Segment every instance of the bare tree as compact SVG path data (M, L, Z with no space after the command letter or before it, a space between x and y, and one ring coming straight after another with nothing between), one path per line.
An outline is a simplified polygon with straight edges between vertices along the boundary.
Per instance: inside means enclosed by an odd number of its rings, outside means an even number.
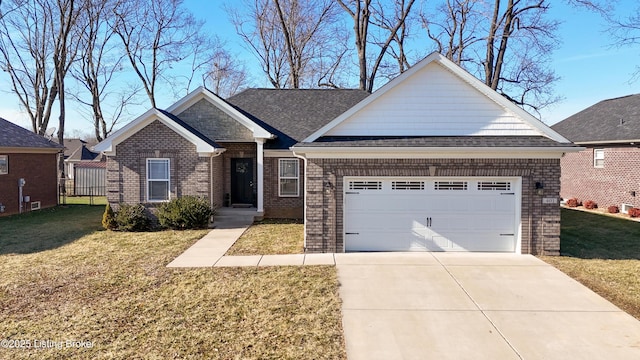
M227 52L222 49L215 54L211 60L211 68L205 79L205 84L214 92L218 95L224 98L232 96L240 91L248 85L248 77L244 65L238 63L238 61Z
M518 105L538 113L541 108L560 100L553 92L553 83L558 79L550 66L550 55L559 43L557 36L558 21L548 18L549 5L546 0L495 0L491 2L476 0L447 0L445 4L438 9L445 10L442 17L426 15L422 16L428 35L434 42L437 50L475 75L492 88Z
M182 61L188 56L197 56L203 47L202 42L203 38L200 33L202 22L196 20L183 6L183 0L137 0L133 1L123 1L114 9L115 15L113 26L115 32L122 42L127 57L133 70L141 82L152 106L156 107L156 95L158 80L164 80L171 84L173 89L179 88L173 79L171 79L168 70ZM205 62L201 62L197 69L201 68Z
M428 35L434 42L436 50L474 74L492 88L518 105L531 111L536 112L548 105L557 102L560 98L553 93L553 85L558 79L550 65L551 55L559 43L556 31L560 22L549 17L550 2L545 0L447 0L439 4L432 13L425 12L421 14L423 23ZM604 1L593 0L565 0L567 4L605 14L608 6Z
M305 86L335 86L334 79L340 68L340 63L346 50L339 41L341 37L336 34L337 8L332 0L247 0L242 3L244 12L227 6L227 10L239 36L243 39L248 48L256 55L270 83L276 88L299 88Z
M84 90L71 94L78 102L90 108L90 116L94 130L94 137L100 142L109 135L121 119L126 106L136 103L136 97L142 87L120 87L119 91L115 90L115 85L113 81L123 69L124 52L120 48L112 27L114 14L112 9L116 8L120 0L89 0L82 14L78 25L79 35L77 40L80 48L77 61L71 69L71 74ZM111 110L103 110L106 102ZM86 101L85 93L90 96Z
M8 7L14 10L3 14L0 24L0 38L1 68L9 74L13 91L30 117L33 131L43 135L49 125L54 103L57 101L59 106L59 124L58 137L60 144L64 144L65 106L65 77L75 56L76 45L71 39L79 11L79 7L74 0L46 0L26 1L10 0Z
M336 0L352 19L353 23L354 37L358 60L359 74L359 88L369 92L373 92L376 75L393 41L399 39L398 33L403 26L410 13L415 0L394 0L393 6L395 11L393 16L388 15L381 1L375 5L372 0ZM370 68L368 64L370 55L367 50L370 43L371 25L376 25L386 31L386 36L374 43L380 48L374 57L371 58L372 64ZM404 60L400 68L402 69L405 63ZM377 22L372 21L377 18Z
M479 12L474 9L478 2L477 0L447 0L436 8L435 14L420 13L423 26L426 30L429 38L434 41L437 51L459 65L466 61L472 61L466 51L467 48L482 40L478 27L483 19Z
M42 2L27 2L18 7L18 0L10 0L4 4L15 10L9 13L4 13L0 23L0 39L1 67L10 77L12 90L18 98L21 105L31 119L32 129L35 133L44 134L49 124L53 106L58 93L55 80L53 60L54 44L50 41L53 37L50 31L52 19L42 6Z
M610 24L608 31L611 35L613 46L622 47L635 46L640 45L640 5L634 11L621 18L619 17L615 17L609 12L605 14ZM636 69L631 78L631 81L637 81L640 76L640 64Z

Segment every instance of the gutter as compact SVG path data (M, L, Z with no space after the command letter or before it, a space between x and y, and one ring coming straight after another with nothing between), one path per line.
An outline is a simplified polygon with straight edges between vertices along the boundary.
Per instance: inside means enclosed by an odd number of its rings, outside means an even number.
M304 193L303 198L303 230L304 234L303 239L303 250L306 254L307 246L307 206L306 208L307 202L307 166L308 162L307 158L302 155L296 154L296 153L292 146L290 149L292 152L294 157L298 158L303 160L304 166L304 185L303 189Z

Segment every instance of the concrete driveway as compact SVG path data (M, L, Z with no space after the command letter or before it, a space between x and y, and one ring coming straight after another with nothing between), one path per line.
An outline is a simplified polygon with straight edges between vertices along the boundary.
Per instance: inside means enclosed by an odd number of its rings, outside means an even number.
M640 359L640 322L553 267L532 256L507 254L403 253L355 253L335 255L343 304L343 322L347 353L349 359L601 359Z

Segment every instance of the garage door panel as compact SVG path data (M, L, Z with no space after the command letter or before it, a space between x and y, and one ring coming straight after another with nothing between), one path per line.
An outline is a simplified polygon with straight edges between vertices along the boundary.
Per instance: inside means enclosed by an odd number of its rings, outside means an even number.
M346 238L350 251L423 251L427 250L425 246L425 233L417 231L400 233L392 231L364 231L356 234L347 234Z
M351 232L366 231L367 229L380 230L391 230L395 231L408 230L419 228L426 229L426 224L417 220L406 214L387 214L379 212L377 213L368 212L366 213L355 213L351 216L349 218L348 226L344 227Z
M380 184L375 190L368 190L358 194L345 194L344 232L358 235L345 235L345 251L500 251L511 252L515 251L516 205L518 197L514 191L513 180L500 180L477 178L466 178L462 180L435 178L397 181L392 178L372 179Z
M383 194L371 195L373 194L349 194L346 198L345 210L362 211L371 211L374 209L379 209L382 211L392 211L392 209L401 209L404 211L421 211L425 208L424 197L418 196Z

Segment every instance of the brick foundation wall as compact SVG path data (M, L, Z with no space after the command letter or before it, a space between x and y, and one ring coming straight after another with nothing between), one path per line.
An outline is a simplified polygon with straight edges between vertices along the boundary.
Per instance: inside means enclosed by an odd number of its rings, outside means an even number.
M561 160L562 173L561 180L561 195L563 199L576 198L582 202L588 200L595 201L602 209L612 205L620 206L624 203L640 207L640 155L640 149L636 147L620 147L595 147L599 149L604 149L604 168L597 168L593 167L593 154L594 148L590 147L585 150L575 153L567 153ZM636 196L632 196L631 191L635 191Z
M6 153L0 150L0 155L8 155L9 170L7 174L0 175L0 201L5 207L5 213L0 213L0 217L19 213L19 196L18 179L24 178L26 183L23 189L23 196L30 196L32 202L37 201L41 201L41 208L56 206L58 202L57 175L57 154L35 154L13 153ZM25 211L30 211L31 203L24 203Z
M474 176L522 177L521 216L521 253L530 254L559 255L560 245L560 209L558 204L542 204L542 197L559 197L560 187L560 161L556 159L309 159L307 165L306 240L307 252L343 252L343 180L344 176ZM536 181L544 184L544 195L538 195L534 189ZM334 189L327 194L324 185L327 181L334 185ZM435 167L435 174L430 174L430 167Z
M150 124L116 146L117 157L108 157L107 164L107 199L113 205L123 202L131 204L146 203L146 158L170 158L170 198L191 195L200 196L208 199L210 192L210 170L208 157L199 157L194 145L157 120Z
M299 193L299 197L279 197L279 158L264 158L264 197L265 217L272 218L283 218L302 219L304 212L304 162L299 159L299 172L300 176Z

